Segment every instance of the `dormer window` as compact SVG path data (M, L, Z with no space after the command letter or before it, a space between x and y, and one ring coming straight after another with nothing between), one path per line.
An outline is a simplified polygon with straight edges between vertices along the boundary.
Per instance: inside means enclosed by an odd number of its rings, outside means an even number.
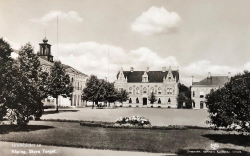
M139 94L139 88L137 86L136 90L136 94Z
M142 82L148 82L148 76L146 70L142 76Z

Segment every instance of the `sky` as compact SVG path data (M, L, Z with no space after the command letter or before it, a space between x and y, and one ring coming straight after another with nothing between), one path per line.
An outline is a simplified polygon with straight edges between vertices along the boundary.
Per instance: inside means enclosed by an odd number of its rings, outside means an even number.
M52 45L52 53L56 59L75 68L88 75L94 74L103 80L106 76L109 81L115 81L117 72L121 69L129 71L131 66L136 70L144 71L148 66L150 70L162 70L162 67L171 67L175 71L178 67L181 78L180 82L190 86L191 82L191 75L197 81L207 77L209 71L213 75L227 75L229 71L233 75L250 69L250 0L241 0L240 3L236 0L204 0L200 1L194 0L88 0L40 0L35 2L32 0L0 0L0 37L2 37L10 43L14 49L18 49L29 41L34 47L36 53L39 48L39 44L45 36L45 29L48 43ZM57 27L57 15L58 17L58 30ZM57 29L58 31L58 42L57 39Z

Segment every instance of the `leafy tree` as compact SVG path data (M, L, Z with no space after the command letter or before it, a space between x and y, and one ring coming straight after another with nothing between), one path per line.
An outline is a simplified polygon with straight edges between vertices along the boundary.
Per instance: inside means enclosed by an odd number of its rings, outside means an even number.
M153 104L154 104L155 101L156 103L157 99L154 93L155 92L151 92L150 97L149 95L148 99L152 105Z
M108 102L110 106L110 103L112 103L116 101L117 99L117 94L118 94L114 86L114 83L106 82L105 89L105 93L104 100Z
M2 38L0 38L0 121L2 121L4 116L5 116L7 112L6 101L7 96L9 96L9 90L8 85L10 82L8 82L8 78L11 82L12 81L8 76L12 76L8 74L11 71L12 67L13 61L10 56L11 56L11 52L13 51L11 47L8 42L7 42Z
M122 89L122 90L118 92L117 99L120 103L122 103L123 106L123 102L124 102L128 100L129 100L129 93L125 90Z
M39 77L41 69L40 68L40 63L36 55L34 53L33 48L29 43L21 47L19 51L19 55L18 60L9 61L9 65L5 66L7 70L5 72L3 78L3 82L5 82L4 90L3 91L3 95L5 99L5 105L8 110L8 117L13 121L17 121L17 124L22 126L27 124L29 120L28 120L30 115L34 115L37 111L42 109L42 104L41 100L44 95L40 85L42 80Z
M67 75L63 66L60 61L55 61L53 66L52 66L49 78L48 90L48 94L55 98L56 98L56 112L58 112L58 97L61 96L65 98L67 97L71 97L73 91L73 87L71 81L70 83L70 78L68 74Z
M250 131L250 77L250 73L246 71L245 70L243 74L239 74L231 78L230 82L226 83L223 87L215 91L213 89L206 97L206 103L208 107L209 116L209 120L206 122L212 126L216 129L220 127L223 127L230 130L236 130L249 133Z
M178 108L183 108L183 104L185 101L186 108L192 108L192 105L191 92L190 88L189 88L183 84L178 83L180 84L178 84L179 94L178 93L177 97Z
M98 101L104 101L105 91L106 82L103 80L99 80L96 75L91 75L90 78L87 79L86 86L83 90L82 92L82 96L83 100L90 101L94 102L93 103L92 108L93 110L94 106L95 103L98 104Z

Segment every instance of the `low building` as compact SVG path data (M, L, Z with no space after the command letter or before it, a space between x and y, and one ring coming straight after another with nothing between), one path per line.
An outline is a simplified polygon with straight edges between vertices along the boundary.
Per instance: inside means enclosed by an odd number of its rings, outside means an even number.
M125 71L121 68L117 75L117 79L114 84L116 89L119 91L123 89L129 92L129 101L124 102L124 106L131 107L158 107L173 108L177 108L177 102L176 98L179 92L178 90L179 76L179 70L172 71L171 66L167 71L165 66L161 71L149 71L149 67L144 71L134 71L132 66L129 71ZM149 97L152 92L154 92L157 100L154 104L150 104Z
M63 64L64 69L65 67L66 74L68 74L70 78L72 84L74 88L71 98L64 98L60 96L59 97L58 102L58 106L65 107L70 106L74 106L81 107L85 106L86 102L85 102L81 99L82 91L82 90L85 86L86 81L88 77L87 75L79 71L68 65ZM42 70L47 72L49 73L54 61L53 62L53 57L51 54L51 45L47 43L49 41L46 39L47 38L43 39L43 43L40 43L40 50L37 54L39 57L40 63L42 67ZM55 105L55 99L51 97L49 97L43 100L43 102L45 107L51 107Z
M229 71L228 75L221 76L223 75L214 75L212 76L210 72L209 72L207 77L198 82L192 82L191 91L191 97L194 102L193 103L193 109L207 109L207 107L205 103L205 99L206 95L210 93L211 89L215 90L220 88L224 86L224 84L230 81L231 75Z

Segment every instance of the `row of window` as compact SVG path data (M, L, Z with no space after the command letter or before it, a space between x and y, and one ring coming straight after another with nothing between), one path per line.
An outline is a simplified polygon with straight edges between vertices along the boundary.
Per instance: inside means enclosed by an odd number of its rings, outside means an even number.
M171 88L167 88L166 91L167 94L173 94L174 90ZM157 89L151 88L150 92L153 93L153 91L156 95L157 93ZM130 87L129 89L129 93L132 94L133 94L134 90ZM140 93L140 90L137 86L135 93L138 94ZM147 93L147 89L145 86L143 89L143 93ZM158 94L161 94L162 92L161 88L158 88Z
M206 103L204 101L200 101L200 109L203 109L205 107L208 107ZM195 108L195 101L193 104L193 108ZM206 106L204 106L204 105L205 105Z
M157 100L158 104L161 104L161 99L160 98ZM169 105L171 103L171 99L169 97L168 102ZM133 103L131 97L129 100L129 103ZM137 97L136 99L136 103L139 103L139 99Z

